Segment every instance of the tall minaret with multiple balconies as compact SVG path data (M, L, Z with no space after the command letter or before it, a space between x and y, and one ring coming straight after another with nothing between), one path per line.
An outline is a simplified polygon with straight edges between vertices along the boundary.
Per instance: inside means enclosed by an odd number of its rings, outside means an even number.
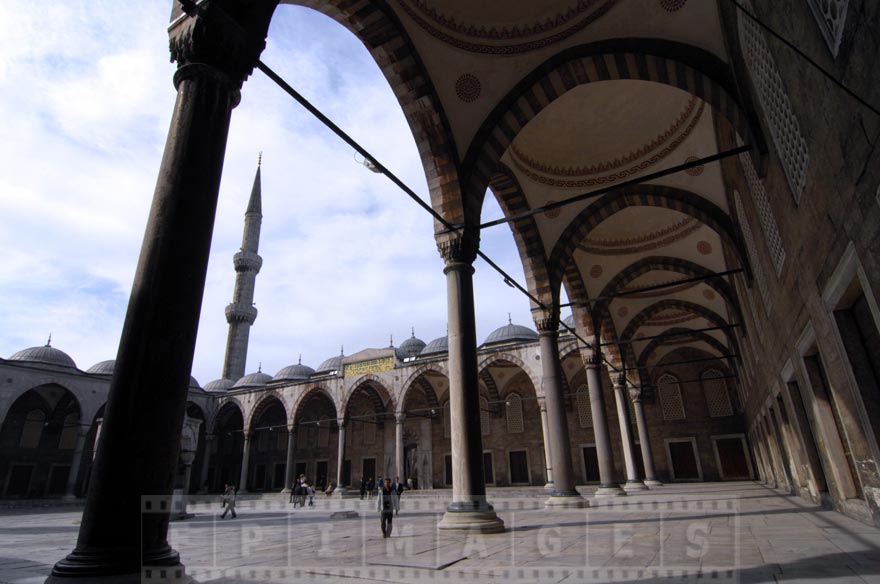
M262 218L261 207L261 153L260 155L254 181L245 217L244 229L241 250L233 256L236 275L233 301L225 309L226 318L229 325L229 329L222 377L235 381L244 376L245 370L250 329L257 316L257 310L254 304L255 281L262 264L262 259L258 254L258 249Z

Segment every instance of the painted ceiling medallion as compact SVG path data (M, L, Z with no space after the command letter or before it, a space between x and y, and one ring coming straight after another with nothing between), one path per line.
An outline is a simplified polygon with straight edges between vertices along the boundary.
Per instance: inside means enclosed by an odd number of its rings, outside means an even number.
M710 289L705 289L703 292L703 297L708 300L710 300L710 301L715 299L716 295L714 291Z
M589 253L601 255L625 255L658 249L685 238L700 228L703 224L693 217L687 216L679 221L655 231L628 238L614 239L585 238L579 246L580 249Z
M458 98L464 102L469 103L473 102L480 97L482 88L479 80L476 76L466 73L459 77L455 84L455 91Z
M549 219L554 219L559 216L561 212L561 208L557 207L557 208L550 209L544 212L544 216ZM557 202L551 199L552 200L548 200L546 204L549 205Z
M437 0L397 0L397 5L429 35L451 46L470 52L483 54L512 55L533 51L555 44L579 32L606 14L620 0L557 0L549 10L542 10L537 3L523 3L521 9L512 3L489 3L485 2L455 3L454 10L450 6L437 7ZM492 21L500 23L496 25L483 24Z
M702 240L697 243L696 248L699 253L703 255L707 255L711 254L712 250L711 244L706 241Z
M594 265L590 270L590 276L593 278L600 278L603 273L603 269L601 265Z
M704 165L698 165L700 166L693 167L686 170L684 172L690 176L700 176L704 171ZM694 156L688 156L685 161L687 163L693 162L699 159L698 157Z
M626 306L619 308L617 312L617 315L622 318L627 316L629 314L629 310Z
M686 4L688 0L659 0L661 7L668 12L675 12L682 8Z
M676 150L693 131L700 119L705 108L705 102L692 95L684 110L668 128L649 142L622 156L612 160L584 166L567 167L548 164L540 161L521 151L514 142L510 148L512 161L515 167L535 182L557 187L574 188L581 188L605 185L629 178L651 167Z

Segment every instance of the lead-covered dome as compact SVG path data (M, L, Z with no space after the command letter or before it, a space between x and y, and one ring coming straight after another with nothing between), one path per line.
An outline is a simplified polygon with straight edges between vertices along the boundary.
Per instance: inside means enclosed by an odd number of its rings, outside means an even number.
M208 392L216 392L225 391L231 389L235 384L235 382L229 379L225 378L221 378L207 383L203 389Z
M266 385L270 381L272 380L272 376L264 373L259 368L258 372L247 374L234 383L235 384L231 387L235 389L244 388L261 387Z
M110 360L105 360L97 363L88 369L86 373L98 375L112 375L115 368L115 358Z
M76 368L76 365L72 358L64 352L51 346L51 337L45 346L32 347L17 352L8 359L11 361L18 361L40 363L69 368Z
M303 380L308 378L315 373L314 369L306 365L303 365L300 358L297 364L291 365L284 368L275 375L273 379L277 381L284 380Z
M448 336L444 336L433 340L423 348L419 355L421 357L437 356L439 355L448 353Z
M530 328L509 322L509 324L501 327L492 332L486 339L483 344L485 346L534 341L539 338L538 333Z
M329 373L334 371L338 371L342 369L343 361L343 355L341 354L334 357L328 359L321 363L315 372L320 374L323 373Z
M413 330L411 337L404 341L397 350L398 355L404 359L418 357L422 351L426 346L425 342L418 338L416 338Z

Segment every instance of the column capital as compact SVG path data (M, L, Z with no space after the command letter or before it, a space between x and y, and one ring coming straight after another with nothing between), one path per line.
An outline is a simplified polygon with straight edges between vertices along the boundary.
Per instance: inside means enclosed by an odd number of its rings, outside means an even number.
M582 360L586 368L590 369L599 367L602 362L602 355L599 349L581 349Z
M627 389L629 396L633 403L638 403L642 401L643 395L641 386L633 385L629 385Z
M548 334L558 334L559 330L559 309L555 307L543 309L537 309L532 311L533 319L539 334L543 335Z
M202 65L201 71L189 67L187 74L201 74L222 77L233 89L238 89L252 72L266 44L266 35L277 1L241 2L230 0L213 0L209 2L194 2L190 0L176 4L168 30L170 39L169 45L171 60L178 63L178 74L190 65ZM176 74L175 81L180 80Z
M615 379L615 383L614 384L616 389L627 389L628 382L625 371L619 371Z
M406 418L406 414L402 412L400 412L395 414L395 420L397 424L403 424Z
M473 235L457 233L445 234L441 238L437 239L437 248L448 269L455 264L466 264L470 266L476 258L477 253L479 249L479 235Z

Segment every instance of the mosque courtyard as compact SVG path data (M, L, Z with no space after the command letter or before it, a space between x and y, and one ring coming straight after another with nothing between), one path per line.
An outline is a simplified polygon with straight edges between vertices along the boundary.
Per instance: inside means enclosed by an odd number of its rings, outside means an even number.
M188 576L200 582L536 582L691 582L880 583L880 530L753 482L667 484L646 494L601 500L590 496L590 507L583 510L544 510L544 494L540 488L490 489L490 498L507 526L504 534L471 536L437 530L450 491L418 491L405 494L391 539L382 539L374 501L316 497L314 507L293 510L283 495L240 497L236 519L221 519L219 498L196 499L189 505L190 519L172 522L168 540L181 555ZM75 545L81 511L78 507L19 506L0 510L0 583L43 583L53 564ZM174 581L174 574L144 573L144 581ZM586 497L592 489L581 489Z

